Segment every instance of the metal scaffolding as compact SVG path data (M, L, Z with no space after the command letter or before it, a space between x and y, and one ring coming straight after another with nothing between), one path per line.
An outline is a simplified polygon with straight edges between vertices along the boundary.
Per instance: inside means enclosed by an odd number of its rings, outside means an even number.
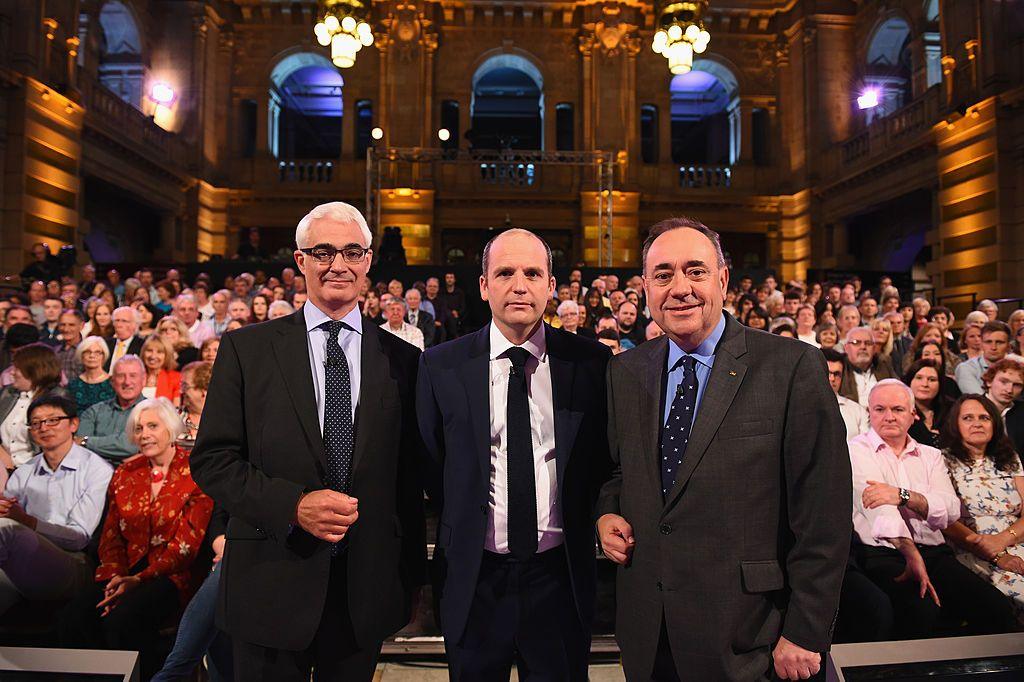
M600 151L482 150L451 150L436 148L380 148L372 146L367 149L366 178L366 217L373 232L379 231L381 221L380 194L382 187L385 166L397 164L454 164L479 166L482 174L492 179L499 179L510 185L530 185L532 169L542 166L571 166L594 169L596 178L598 230L598 266L611 266L614 204L615 153ZM417 189L432 189L426 186Z

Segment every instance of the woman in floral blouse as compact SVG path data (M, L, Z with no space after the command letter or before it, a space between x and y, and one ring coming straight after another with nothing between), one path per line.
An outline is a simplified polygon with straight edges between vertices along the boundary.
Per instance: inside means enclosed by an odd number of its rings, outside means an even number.
M100 564L95 574L96 586L68 605L61 620L61 636L63 645L84 648L104 648L141 651L143 679L148 679L161 663L152 658L157 631L188 602L202 576L196 574L193 566L211 516L213 501L201 492L191 477L187 453L174 445L184 427L172 404L164 398L142 400L130 413L126 427L142 455L129 459L113 474L108 493L108 507L99 546Z
M957 553L958 560L980 576L988 580L1011 599L1019 621L1024 624L1024 538L1024 520L1022 516L1022 499L1024 495L1024 470L1006 435L998 409L986 398L973 393L961 397L950 409L943 433L944 452L951 479L961 501L961 517L944 531Z

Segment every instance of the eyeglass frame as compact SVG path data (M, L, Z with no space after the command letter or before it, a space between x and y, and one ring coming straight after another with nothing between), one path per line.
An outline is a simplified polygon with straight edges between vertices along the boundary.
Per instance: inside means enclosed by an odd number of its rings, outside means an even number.
M344 262L354 265L361 263L372 249L368 247L362 247L354 243L338 248L331 244L318 244L312 247L300 248L297 250L311 257L316 263L324 265L331 265L340 252ZM333 251L327 260L320 260L313 252L317 250ZM360 251L359 257L354 260L350 260L345 254L346 251L356 251Z
M38 431L45 425L50 427L54 427L64 420L70 420L76 418L66 415L58 417L53 417L42 419L27 421L28 428L32 431Z

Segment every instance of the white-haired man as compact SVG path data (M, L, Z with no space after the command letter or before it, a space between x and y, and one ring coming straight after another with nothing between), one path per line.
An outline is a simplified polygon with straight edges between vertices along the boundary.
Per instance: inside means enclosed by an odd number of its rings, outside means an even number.
M191 342L194 347L199 348L205 340L216 336L213 326L201 320L198 307L193 296L189 294L180 294L173 302L173 315L184 323L188 329Z
M1015 626L1011 605L1001 592L957 561L942 532L960 516L960 504L940 450L918 443L907 433L914 420L914 395L911 389L897 379L885 379L874 385L869 394L870 431L849 440L853 479L853 526L860 543L853 549L866 575L891 598L896 618L896 636L900 639L920 639L932 636L941 609L948 609L967 624L967 633L978 635L1012 631Z
M139 324L139 318L136 310L128 306L122 306L114 310L112 314L112 323L114 330L114 335L106 340L110 352L108 362L104 368L108 372L118 360L127 355L139 355L144 340L137 335Z
M406 310L406 305L403 298L393 295L388 301L384 309L385 321L380 327L421 350L424 350L424 334L418 327L411 324L405 320Z
M422 293L414 287L410 287L405 293L405 303L407 307L405 319L409 324L419 329L423 337L424 348L434 345L435 331L434 317L431 313L423 309Z
M195 482L230 514L220 594L220 626L232 636L236 679L309 680L313 668L318 680L371 681L382 641L409 622L416 594L426 575L423 493L417 462L422 445L416 430L414 398L419 351L375 326L364 323L358 304L359 286L372 261L371 234L362 215L351 205L337 202L317 206L297 224L295 262L305 277L308 300L293 314L223 335L204 412L218 417L204 422L190 459Z
M137 453L138 449L124 429L131 409L141 400L146 378L146 368L138 355L130 354L122 357L112 364L110 381L116 394L114 398L91 405L81 415L77 436L77 442L116 464Z

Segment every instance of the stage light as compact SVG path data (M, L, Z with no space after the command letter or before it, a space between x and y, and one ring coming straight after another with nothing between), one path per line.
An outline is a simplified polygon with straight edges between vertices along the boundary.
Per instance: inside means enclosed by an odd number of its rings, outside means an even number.
M450 132L447 128L442 128L437 131L438 138L442 142L447 142L450 138Z
M383 130L379 127L374 127L371 131L371 135L372 139L376 140L380 140L383 138L384 134Z
M875 88L868 88L861 95L857 97L857 103L860 110L873 108L879 105L879 91Z
M167 107L171 106L177 98L177 94L171 85L165 82L156 82L151 85L148 96L150 100L159 105Z

